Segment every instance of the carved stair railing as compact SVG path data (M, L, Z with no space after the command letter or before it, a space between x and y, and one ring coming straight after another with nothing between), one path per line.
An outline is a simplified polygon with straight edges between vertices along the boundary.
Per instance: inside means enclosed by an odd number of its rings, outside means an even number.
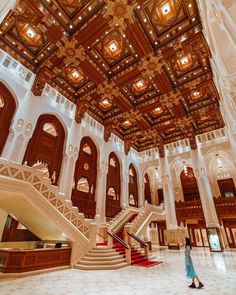
M108 232L112 232L117 233L120 229L128 220L132 214L138 214L140 209L138 208L127 208L123 213L118 216L109 226L108 228Z
M157 206L146 203L140 210L138 214L131 223L133 227L133 233L139 238L143 235L146 230L147 227L152 221L165 220L165 209L163 205Z
M11 179L31 186L40 196L54 207L71 225L79 232L79 236L84 239L88 247L91 243L95 243L96 237L96 224L85 220L83 213L79 213L78 208L73 206L71 200L66 200L64 196L61 196L59 192L58 187L52 185L50 179L44 177L43 173L25 165L22 165L0 158L0 181L6 179Z

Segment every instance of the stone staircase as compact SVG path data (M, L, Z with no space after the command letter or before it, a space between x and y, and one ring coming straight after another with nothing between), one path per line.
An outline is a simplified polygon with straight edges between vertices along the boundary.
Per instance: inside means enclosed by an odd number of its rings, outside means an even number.
M97 246L92 249L81 259L73 266L78 269L89 270L108 270L117 269L125 267L129 265L125 260L125 258L123 254L119 254L115 249L104 246Z
M71 201L66 199L65 196L60 194L58 187L51 184L51 179L45 178L43 173L25 165L22 165L0 158L0 188L4 191L8 191L13 193L18 192L28 192L23 194L23 198L24 202L27 202L34 206L36 211L38 207L38 214L48 212L48 216L52 216L53 220L61 230L73 243L74 248L76 245L77 250L72 252L75 254L73 260L77 257L84 254L91 246L95 244L96 234L96 224L90 221L85 219L84 215L78 211L78 208L73 206ZM25 223L30 230L31 226L32 225ZM19 197L19 202L21 201Z

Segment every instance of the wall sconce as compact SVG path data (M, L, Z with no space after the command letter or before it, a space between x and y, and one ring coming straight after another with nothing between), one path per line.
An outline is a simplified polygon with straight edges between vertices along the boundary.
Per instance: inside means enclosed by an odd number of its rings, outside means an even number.
M25 124L24 123L23 119L19 119L17 123L17 127L19 128L23 128L21 127Z
M32 128L32 124L29 123L28 125L27 123L26 130L28 133L31 132Z

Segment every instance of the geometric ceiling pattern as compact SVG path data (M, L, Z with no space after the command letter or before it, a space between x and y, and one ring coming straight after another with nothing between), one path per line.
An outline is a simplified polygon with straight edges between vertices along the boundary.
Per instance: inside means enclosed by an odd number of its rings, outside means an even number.
M77 104L76 119L79 123L86 111L105 126L104 140L108 141L112 132L124 140L126 154L132 146L139 152L157 146L162 157L164 152L163 145L183 138L189 138L192 148L196 148L195 135L223 127L224 123L219 108L219 97L214 83L210 62L211 55L202 31L202 27L196 0L138 0L134 1L88 0L20 0L14 11L10 11L0 26L0 47L7 51L37 75L32 90L35 95L40 95L46 82Z

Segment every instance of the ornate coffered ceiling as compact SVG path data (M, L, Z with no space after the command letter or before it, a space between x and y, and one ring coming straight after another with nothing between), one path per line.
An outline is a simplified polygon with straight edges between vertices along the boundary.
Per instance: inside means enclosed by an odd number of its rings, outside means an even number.
M193 149L195 145L194 136L224 126L219 109L218 94L214 84L210 63L211 54L203 34L196 0L156 0L152 1L138 0L134 1L90 0L20 0L14 11L10 11L0 27L0 46L37 74L32 90L35 95L40 95L46 82L53 86L64 95L77 104L76 119L79 123L86 111L105 126L105 140L108 140L112 132L124 140L126 153L132 147L140 151L158 146L162 155L163 144L189 137Z

